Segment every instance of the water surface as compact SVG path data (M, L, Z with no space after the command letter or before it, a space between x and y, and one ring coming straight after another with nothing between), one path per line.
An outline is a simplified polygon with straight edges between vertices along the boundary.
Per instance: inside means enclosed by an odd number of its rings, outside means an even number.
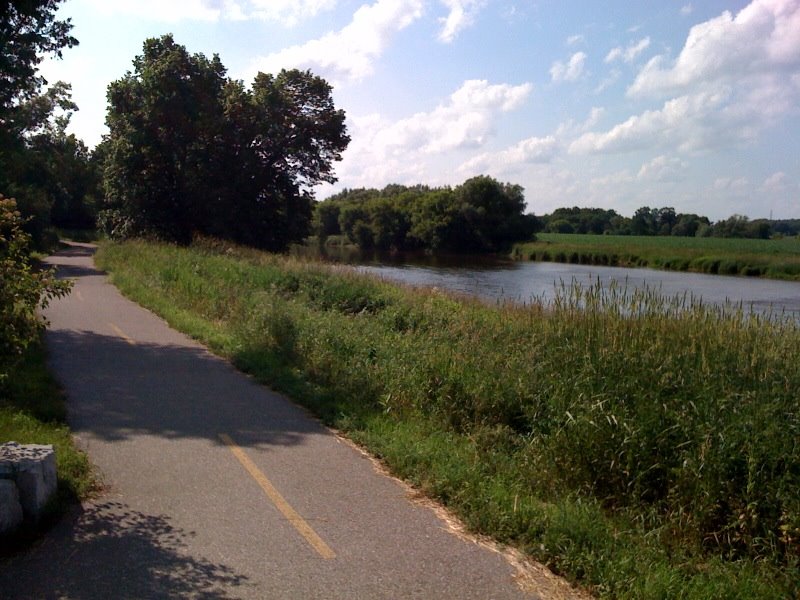
M606 288L614 281L630 290L647 287L669 297L680 295L692 296L708 304L721 305L732 304L761 313L785 314L800 318L800 283L756 278L737 277L680 272L554 263L482 259L437 259L404 261L373 260L355 265L358 269L387 279L418 286L433 286L490 300L527 303L537 299L551 300L562 283L569 285L574 281L581 285L595 286L598 282Z

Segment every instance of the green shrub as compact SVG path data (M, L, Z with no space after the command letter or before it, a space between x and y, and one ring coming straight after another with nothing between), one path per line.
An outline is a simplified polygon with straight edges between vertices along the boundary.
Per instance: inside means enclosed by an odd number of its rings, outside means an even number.
M0 194L0 387L8 376L10 370L17 362L26 348L37 340L44 325L36 310L45 307L50 299L65 295L71 286L68 282L56 280L53 270L38 270L33 268L30 253L30 236L21 229L25 222L17 209L15 199L6 199Z

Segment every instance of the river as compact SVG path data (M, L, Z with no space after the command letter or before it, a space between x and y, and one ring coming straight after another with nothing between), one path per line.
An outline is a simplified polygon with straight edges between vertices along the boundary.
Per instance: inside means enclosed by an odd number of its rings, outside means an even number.
M645 287L658 290L661 294L669 297L686 294L713 305L740 304L746 309L761 313L783 314L800 319L800 283L757 278L737 277L645 269L636 269L542 262L517 261L482 257L431 257L355 260L352 255L345 260L361 271L373 274L386 279L418 286L431 286L476 296L493 301L509 301L527 303L537 299L552 300L560 283L570 284L574 281L581 285L595 285L599 282L606 288L613 280L631 290Z

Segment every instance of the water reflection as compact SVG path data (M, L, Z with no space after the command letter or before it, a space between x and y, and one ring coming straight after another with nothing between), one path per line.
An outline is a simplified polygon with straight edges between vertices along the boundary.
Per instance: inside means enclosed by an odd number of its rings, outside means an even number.
M328 252L327 259L350 264L359 270L392 280L419 286L433 286L479 297L488 300L527 303L537 299L551 300L561 284L569 284L574 281L582 285L600 285L607 288L613 280L631 290L644 288L655 289L665 296L692 296L713 305L741 304L744 309L762 313L784 314L800 319L800 283L764 279L679 272L555 263L541 263L482 256L373 256L354 251L344 254Z

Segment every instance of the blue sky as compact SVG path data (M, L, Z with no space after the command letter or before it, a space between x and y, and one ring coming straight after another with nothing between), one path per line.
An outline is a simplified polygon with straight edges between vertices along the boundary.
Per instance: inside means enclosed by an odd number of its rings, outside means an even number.
M66 0L58 16L71 17L80 46L65 52L63 60L41 65L47 79L71 81L79 112L74 115L71 130L93 147L104 132L106 86L129 70L145 39L171 32L190 52L218 53L232 77L250 82L256 72L296 67L310 69L333 83L335 104L345 110L352 143L335 169L340 181L317 189L318 199L346 187L382 187L388 183L453 185L483 173L524 186L529 209L539 215L570 205L612 208L627 216L643 205L700 213L716 220L738 213L751 217L800 218L800 0L656 1L372 0Z

